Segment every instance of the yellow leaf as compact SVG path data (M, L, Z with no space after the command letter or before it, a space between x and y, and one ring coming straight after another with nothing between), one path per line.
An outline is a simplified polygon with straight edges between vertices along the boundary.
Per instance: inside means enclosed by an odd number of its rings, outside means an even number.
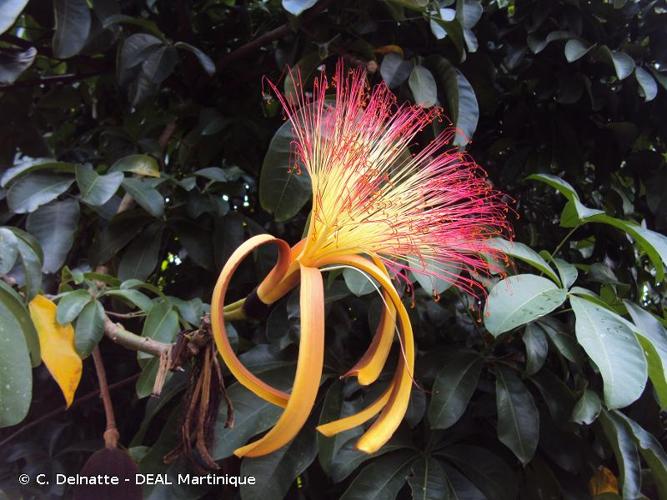
M609 493L618 494L618 483L617 479L609 469L603 466L600 466L591 478L589 482L589 489L592 496L601 495L605 493Z
M74 336L74 330L70 324L60 325L56 320L56 304L42 295L37 295L29 304L30 315L38 334L42 359L47 368L60 387L66 401L67 408L71 405L82 375L82 361L75 349Z
M374 49L375 53L384 55L390 53L395 53L401 56L402 57L404 57L404 53L402 48L400 46L396 45L383 45L385 46L378 47Z

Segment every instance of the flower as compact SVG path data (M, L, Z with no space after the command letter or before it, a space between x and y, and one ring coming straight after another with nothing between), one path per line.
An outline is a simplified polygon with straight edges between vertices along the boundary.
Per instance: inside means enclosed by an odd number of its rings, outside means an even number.
M312 97L306 97L299 73L291 75L296 91L285 97L271 84L292 126L294 155L293 175L310 175L313 193L312 208L307 235L293 247L269 235L258 235L246 241L234 252L222 270L211 301L211 317L215 341L227 366L240 382L258 396L285 409L275 426L264 437L234 451L237 456L261 456L276 450L290 442L305 423L315 403L323 368L324 350L324 297L321 270L352 266L378 283L386 306L375 335L365 355L343 376L356 376L360 385L372 384L382 372L397 330L400 352L395 374L385 393L358 414L318 426L319 431L328 436L361 425L377 415L376 420L357 441L357 448L371 454L384 445L398 428L407 410L413 381L415 350L408 312L391 279L392 275L409 283L407 271L413 270L450 282L469 292L482 288L472 276L490 271L484 255L497 253L488 244L489 239L507 232L506 209L500 194L492 189L481 169L464 153L448 146L454 133L447 129L415 154L410 150L420 132L440 116L441 110L396 103L394 95L383 83L369 90L363 70L346 71L340 61L331 84L323 73L315 80ZM300 283L301 335L295 381L290 394L271 387L242 365L231 348L225 329L224 299L232 275L242 260L258 247L267 244L277 245L279 257L275 267L239 309L250 313L259 306L271 305ZM327 94L333 89L333 101Z

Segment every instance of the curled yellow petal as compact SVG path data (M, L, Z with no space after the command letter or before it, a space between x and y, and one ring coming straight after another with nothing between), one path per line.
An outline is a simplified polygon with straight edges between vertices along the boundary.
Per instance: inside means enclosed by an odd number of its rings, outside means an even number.
M301 266L300 272L301 278L300 300L301 314L301 333L297 366L294 384L287 406L275 426L265 435L257 441L235 450L235 455L253 457L265 455L284 446L295 437L310 415L316 399L322 373L324 354L324 296L322 276L319 269Z
M369 406L357 413L344 418L340 419L318 426L317 430L325 436L330 437L334 435L356 427L361 425L375 416L385 407L393 391L394 384L392 382L379 398L378 398Z
M414 340L408 314L393 285L387 275L375 265L363 257L356 255L334 255L322 258L317 261L318 266L335 265L347 265L355 267L373 277L387 293L396 309L400 325L400 337L402 354L399 358L393 389L388 401L378 418L357 442L357 448L367 453L373 453L383 446L391 437L400 424L407 410L413 381L414 365Z
M300 253L306 241L301 240L290 249L290 256L288 265L280 280L270 279L268 275L258 287L257 292L259 299L266 304L272 304L277 301L285 295L297 285L299 280L300 263L295 260Z
M61 325L56 321L56 304L43 295L36 295L29 304L30 316L38 334L42 360L52 376L59 386L65 399L68 408L71 404L82 375L82 361L75 349L74 330L71 324Z
M260 379L249 371L241 362L233 351L226 332L223 307L226 294L229 284L234 273L245 258L258 247L268 244L275 244L278 248L278 262L263 281L262 285L269 289L276 284L280 283L290 265L290 247L286 242L269 235L264 234L255 236L246 241L233 252L223 268L216 284L211 301L211 323L214 339L218 350L227 366L239 382L258 396L265 400L282 407L286 406L289 396L286 392L276 389Z

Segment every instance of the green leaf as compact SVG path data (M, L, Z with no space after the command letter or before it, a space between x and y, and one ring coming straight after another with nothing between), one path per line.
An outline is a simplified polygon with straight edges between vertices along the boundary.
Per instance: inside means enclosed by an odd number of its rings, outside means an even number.
M10 229L4 227L0 227L0 275L8 274L14 266L18 258L18 251L16 237Z
M470 142L477 127L479 116L479 107L474 90L465 76L446 59L440 56L432 56L427 59L427 64L437 77L445 95L447 104L445 108L456 129L456 136L453 142L454 146L463 146Z
M20 295L16 292L8 285L4 281L0 280L0 303L4 309L6 317L12 316L19 326L18 330L21 332L27 345L33 367L38 366L41 362L41 353L38 335L35 329L26 306Z
M164 199L160 192L149 184L139 179L133 178L127 178L123 180L122 185L128 194L143 208L150 214L155 217L161 217L164 213Z
M17 228L11 228L17 239L17 248L22 266L24 270L26 294L28 299L32 299L41 290L43 253L37 241L29 234Z
M427 293L434 295L439 295L451 287L456 281L461 271L460 268L454 265L444 265L432 260L412 256L408 256L407 261L413 277ZM435 276L438 275L444 275L450 277L449 281Z
M12 26L27 4L29 0L5 0L0 11L0 35L6 31Z
M658 490L659 498L667 498L667 455L657 438L645 430L638 424L620 412L614 410L613 414L617 419L623 421L632 434L641 454L653 473L653 477Z
M368 465L363 468L340 498L344 500L392 500L396 498L398 493L405 483L412 463L417 457L416 452L409 450L402 450L394 453L388 454L374 460Z
M178 319L178 315L171 305L166 301L162 300L154 305L151 309L143 325L142 336L151 338L166 343L172 342L180 330Z
M282 5L285 10L294 16L298 16L306 10L312 7L316 4L318 0L282 0Z
M35 160L22 162L6 170L3 174L0 180L0 187L5 187L14 180L29 173L44 170L48 170L53 172L70 173L74 173L76 166L75 164L61 162L45 159L37 159Z
M496 370L496 397L498 420L497 434L499 440L509 448L524 465L531 461L535 453L539 439L539 415L532 396L521 380L510 369L498 366Z
M408 481L412 494L412 498L416 500L441 500L449 498L449 482L444 468L437 459L429 457L425 457L413 463L411 473Z
M161 84L166 78L170 76L179 60L177 49L171 46L164 45L151 52L142 64L142 74L151 82L155 84Z
M104 334L104 310L99 301L94 300L86 304L86 305L78 316L75 327L75 343L76 349L82 358L87 357L92 351L102 338Z
M135 33L126 38L122 45L119 55L118 63L119 79L122 85L129 70L142 64L150 54L159 48L163 43L161 39L155 36L145 33Z
M142 232L147 223L152 220L144 211L136 209L123 212L113 217L110 222L96 237L90 252L93 265L99 265L107 262L118 253L131 241Z
M215 438L210 450L214 459L219 460L231 456L235 449L243 445L252 437L267 430L274 425L283 410L276 406L261 399L238 383L234 383L227 390L234 412L234 428L225 427L227 416L227 406L223 402L220 406L215 426ZM265 372L266 380L270 380L271 385L284 390L290 388L294 372L292 367Z
M184 49L192 53L197 59L202 67L209 76L213 76L216 71L216 67L214 61L205 53L200 49L190 44L185 42L179 41L174 44L174 47Z
M272 214L277 221L285 221L297 214L310 199L311 195L311 180L306 170L302 168L297 172L290 168L290 159L291 143L293 139L290 121L283 124L276 132L271 141L263 162L259 183L259 198L262 208Z
M566 297L566 292L558 287L548 279L530 274L521 274L504 279L497 283L491 290L486 300L484 315L484 323L489 332L495 336L546 315L561 305Z
M11 210L15 213L29 213L34 211L39 207L55 199L60 195L67 191L74 181L73 177L58 174L38 173L34 173L22 177L12 184L7 194L7 202Z
M667 408L667 332L660 322L648 312L629 301L624 300L624 304L631 317L635 327L634 330L642 346L647 357L648 365L648 374L656 393L661 409Z
M128 303L135 306L147 314L153 307L153 303L149 297L139 291L130 289L121 289L119 290L108 290L103 294L105 295L119 298Z
M577 402L573 410L571 420L579 424L591 425L595 421L600 413L602 408L600 399L596 392L586 388L581 397Z
M622 80L630 76L635 68L635 63L633 58L624 52L620 51L611 51L608 47L603 45L596 50L596 56L612 65L619 80Z
M126 156L116 161L109 169L109 173L116 172L129 172L146 177L160 177L160 173L159 166L156 159L152 156L140 154L136 154L132 155Z
M318 454L319 462L322 468L328 476L333 476L333 465L342 446L347 442L355 441L363 432L361 428L355 428L341 432L330 437L327 437L317 432ZM343 397L343 386L341 382L336 382L331 385L326 394L322 407L319 423L322 424L352 415L361 409L360 405L352 401L345 401Z
M553 259L561 279L562 284L565 289L569 289L575 282L578 276L578 272L577 267L559 258Z
M458 444L446 448L436 453L456 466L478 489L482 491L488 500L512 500L517 498L517 487L512 470L505 462L492 453L480 447ZM455 478L450 474L450 482Z
M387 54L384 56L380 66L380 73L387 86L392 89L398 87L406 81L410 77L412 68L412 63L403 59L403 57L398 54L392 52Z
M443 499L460 500L486 500L487 497L469 480L455 468L442 464L443 469L446 474L450 490L449 496L443 497Z
M56 319L59 324L64 325L73 321L77 318L83 309L92 299L91 295L87 290L79 289L63 294L58 302L56 315Z
M55 273L61 268L65 261L74 241L74 237L78 227L80 209L78 201L73 199L57 201L41 206L27 217L26 228L38 241L44 253L43 268L44 273Z
M650 72L640 67L635 67L635 77L642 91L645 103L651 101L657 96L658 88L656 80L653 77Z
M157 222L150 225L140 234L136 238L127 248L121 257L118 269L118 278L124 281L133 278L141 280L145 280L150 276L157 266L162 242L162 236L164 228L162 222Z
M345 267L342 272L345 283L349 290L355 295L359 297L376 291L376 286L374 286L372 278L364 273L356 269Z
M571 184L557 176L549 174L532 174L526 177L527 180L533 180L545 183L558 191L569 200L573 200L574 199L579 200L579 195Z
M304 427L292 442L276 451L268 455L256 458L246 458L242 460L240 472L241 476L253 476L258 479L256 485L241 485L240 490L241 500L263 500L284 498L294 480L310 466L317 454L315 431L312 427Z
M560 286L561 282L558 276L544 259L539 254L523 243L510 241L500 238L493 238L488 241L490 247L520 260L532 266L545 274Z
M526 327L524 334L522 338L526 349L526 366L525 370L527 375L533 375L539 371L545 363L548 352L548 344L546 336L543 329L535 323L529 323Z
M575 62L589 52L595 45L588 44L581 40L573 38L567 41L564 48L564 52L566 59L569 63Z
M23 51L4 51L0 56L0 86L4 86L13 84L34 62L37 55L37 49L30 47Z
M437 86L434 78L431 72L423 66L418 65L413 68L409 78L409 86L414 98L416 104L423 107L428 108L434 106L437 102Z
M603 410L600 414L599 421L601 422L604 433L614 453L619 470L619 477L621 485L621 491L623 499L637 498L641 498L641 466L638 451L633 438L630 432L624 423L624 420L617 416L615 412L610 412Z
M572 33L565 31L552 31L543 39L539 38L534 34L529 34L527 38L527 44L530 49L534 54L538 54L548 46L551 42L561 40L568 39L572 37Z
M56 58L63 59L69 58L79 53L85 47L91 27L91 15L86 0L54 0L54 4L55 30L52 41L53 54Z
M18 424L24 419L28 412L32 397L32 373L30 357L20 320L13 313L28 314L18 310L5 293L0 293L0 354L0 428Z
M76 178L77 184L81 193L82 201L93 206L100 206L105 204L116 193L124 178L123 172L112 172L106 175L98 175L90 165L84 165L82 166L77 166L76 173Z
M576 336L579 343L599 369L604 382L604 399L608 408L623 408L638 399L645 387L647 376L647 366L643 351L636 337L620 317L612 312L581 298L570 296L570 302L576 318L575 327Z
M433 429L447 429L456 423L464 413L477 386L483 365L483 359L476 353L457 352L443 360L443 368L438 372L433 385L431 402L428 411L428 420Z

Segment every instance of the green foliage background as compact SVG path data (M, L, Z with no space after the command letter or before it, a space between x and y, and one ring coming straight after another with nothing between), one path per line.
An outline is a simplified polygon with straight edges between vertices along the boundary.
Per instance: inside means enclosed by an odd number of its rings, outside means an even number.
M289 447L263 458L238 461L231 451L271 425L280 413L228 378L228 392L236 410L236 428L225 429L226 407L221 407L212 452L225 473L256 475L258 486L239 488L147 486L146 498L255 498L436 499L590 498L589 481L601 465L615 473L622 498L667 498L667 467L660 410L667 405L664 265L667 255L667 155L667 3L663 0L440 0L245 0L6 0L0 7L0 320L0 377L0 498L68 497L65 486L18 486L18 474L77 472L90 453L100 447L105 418L96 397L83 398L65 413L59 391L43 366L24 303L39 291L59 296L58 318L75 322L77 350L85 357L103 337L103 312L122 313L125 328L170 343L181 330L199 326L217 274L231 252L248 236L266 232L294 243L300 239L308 214L309 180L288 173L290 133L275 98L265 93L264 75L291 91L285 68L298 67L307 78L332 68L338 58L367 69L370 83L387 82L401 100L441 106L459 132L455 141L489 172L491 181L514 200L516 245L496 242L516 258L506 281L485 283L491 291L485 305L439 283L440 301L433 301L430 281L420 278L411 315L417 338L417 381L406 420L392 441L373 458L353 450L357 429L331 439L315 435L314 426L360 409L379 390L337 380L367 348L382 303L357 276L332 274L328 280L326 376L310 423ZM100 343L113 388L122 440L143 472L192 471L186 460L166 466L161 459L175 445L187 373L172 374L160 398L149 398L158 364L105 340ZM290 387L299 333L298 301L293 294L276 305L265 323L236 323L236 346L243 362L277 386ZM234 299L249 293L273 263L269 251L241 268L235 281ZM91 361L86 357L78 399L97 388ZM115 216L122 197L136 201L130 209ZM437 123L424 134L424 142L444 125ZM107 275L92 272L106 263Z

